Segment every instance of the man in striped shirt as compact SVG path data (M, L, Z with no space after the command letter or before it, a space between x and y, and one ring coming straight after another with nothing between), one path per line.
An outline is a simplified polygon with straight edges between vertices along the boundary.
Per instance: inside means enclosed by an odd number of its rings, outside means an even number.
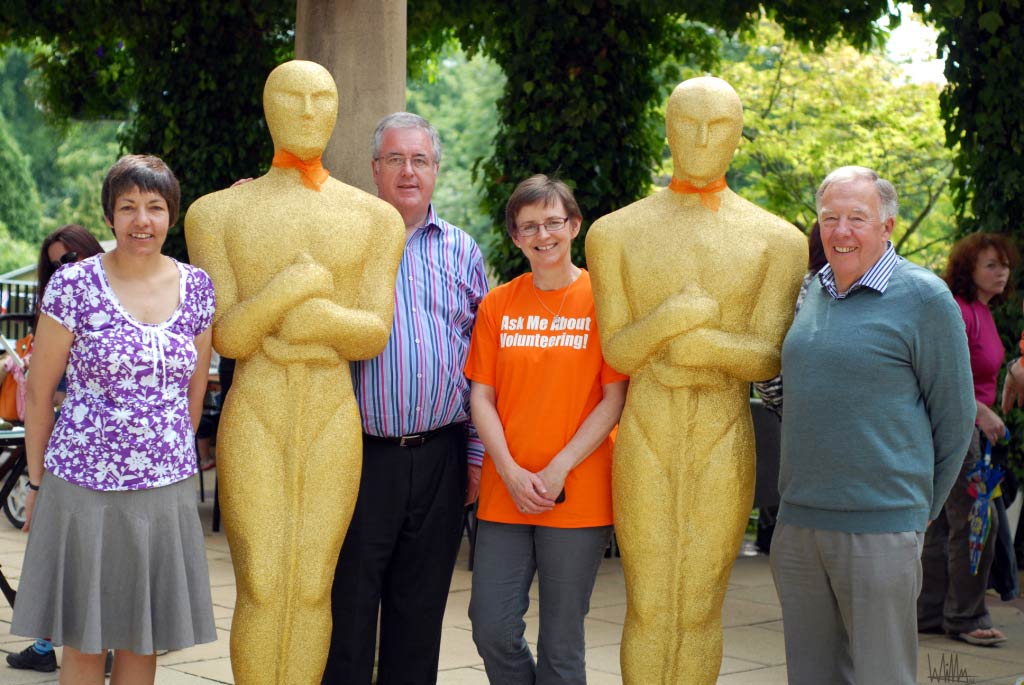
M782 606L789 683L796 685L827 683L914 684L917 670L917 598L922 586L921 552L927 524L939 514L966 454L976 411L966 337L960 311L944 283L931 272L899 258L889 240L897 213L897 196L892 184L864 167L844 167L829 174L817 190L817 208L828 265L819 272L819 284L812 283L782 347L782 370L785 383L778 522L771 545L771 567Z
M381 356L352 364L352 378L363 426L363 468L358 499L336 571L332 595L334 629L323 684L369 685L373 672L378 611L380 615L380 646L376 683L436 683L442 620L455 559L461 542L465 504L476 499L483 448L469 417L469 387L463 371L478 304L488 289L481 251L470 236L438 217L431 203L442 149L436 129L418 115L401 112L384 117L374 133L371 166L379 197L397 208L405 221L407 241L397 277L394 321L390 339Z

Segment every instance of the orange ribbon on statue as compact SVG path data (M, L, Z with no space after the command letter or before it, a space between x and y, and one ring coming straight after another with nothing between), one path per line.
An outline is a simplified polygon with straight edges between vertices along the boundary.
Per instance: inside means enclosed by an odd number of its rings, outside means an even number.
M294 168L300 172L302 182L307 187L319 192L329 176L328 170L323 167L320 155L307 160L302 160L295 155L285 150L277 150L272 161L272 166L282 168Z
M687 181L673 177L668 188L675 192L685 194L699 194L701 204L713 212L717 212L721 204L721 198L716 194L728 187L724 175L718 179L702 187L698 187Z

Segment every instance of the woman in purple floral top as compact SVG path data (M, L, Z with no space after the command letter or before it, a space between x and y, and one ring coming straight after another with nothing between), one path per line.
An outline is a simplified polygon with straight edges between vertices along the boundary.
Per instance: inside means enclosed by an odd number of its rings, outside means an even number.
M215 639L203 537L195 505L194 427L198 425L210 359L214 292L206 273L160 254L169 228L177 220L180 190L173 173L159 158L133 155L122 158L109 172L102 189L104 215L118 242L114 251L62 267L52 278L43 296L28 392L26 439L30 481L25 530L31 529L12 632L21 635L51 634L55 644L63 644L63 676L74 682L103 682L104 649L115 648L114 677L125 682L154 682L157 650L178 649ZM67 397L55 426L50 398L66 368Z

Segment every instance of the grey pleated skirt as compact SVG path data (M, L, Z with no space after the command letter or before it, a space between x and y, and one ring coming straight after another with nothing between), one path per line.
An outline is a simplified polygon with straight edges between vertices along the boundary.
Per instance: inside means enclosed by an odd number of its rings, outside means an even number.
M216 640L203 533L197 510L195 477L164 487L144 490L105 492L79 487L47 472L37 497L11 628L13 634L29 637L50 637L56 645L68 645L84 653L99 653L105 649L126 649L139 654L183 648Z

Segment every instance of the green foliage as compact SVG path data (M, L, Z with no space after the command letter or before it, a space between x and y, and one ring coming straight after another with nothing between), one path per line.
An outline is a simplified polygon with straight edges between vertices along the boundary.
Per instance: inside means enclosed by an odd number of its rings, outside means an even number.
M955 207L961 218L962 233L977 231L1001 232L1012 236L1018 246L1024 245L1024 137L1024 46L1024 4L1018 0L981 0L926 4L921 0L915 0L915 9L922 12L939 30L939 51L947 53L945 74L948 82L940 100L941 110L946 123L947 146L958 146L954 161L956 172L952 180ZM1016 350L1024 320L1021 314L1021 293L1024 288L1024 270L1018 266L1015 277L1017 295L993 312L1008 350ZM1019 466L1024 463L1024 411L1016 410L1006 417L1011 430L1018 439L1015 457Z
M41 70L45 86L42 99L54 117L126 117L130 122L121 134L121 146L128 152L157 154L173 168L181 181L183 209L199 196L226 186L239 177L255 175L270 164L272 145L262 117L261 94L266 76L273 67L291 55L295 4L272 0L143 0L131 6L109 0L70 4L56 1L10 0L0 12L0 40L39 41L46 47L38 51L33 64ZM167 251L182 259L186 256L180 224L169 236Z
M941 107L946 123L947 145L958 146L953 183L956 205L963 218L963 230L1006 231L1020 236L1024 219L1024 170L1019 162L1024 154L1024 69L1024 2L1003 0L978 0L974 2L939 3L922 8L939 29L939 50L948 53L946 71L948 86L942 94Z
M900 194L900 213L893 239L898 252L934 269L943 265L955 230L948 190L953 153L943 146L943 126L939 113L938 88L932 84L908 83L899 67L879 47L862 54L836 40L813 52L786 38L780 26L764 19L757 30L741 41L724 37L721 76L733 85L744 103L745 138L729 170L730 185L745 197L809 231L815 219L814 192L821 179L834 168L850 164L869 165L894 183Z
M7 120L11 136L17 141L20 148L29 161L32 176L41 194L45 196L57 183L57 175L53 164L54 132L45 122L43 114L37 105L38 97L33 88L36 82L30 67L30 52L14 48L0 49L0 108Z
M479 241L483 241L491 222L479 203L483 191L474 178L474 171L491 150L490 142L497 125L498 114L494 106L504 86L504 77L499 67L481 54L471 60L452 43L439 54L427 57L418 70L418 77L408 82L407 109L427 118L438 130L443 143L443 155L440 172L434 193L434 205L444 218L467 231Z
M98 199L101 182L107 168L117 159L119 148L116 138L120 123L108 121L59 121L47 118L40 106L39 74L29 67L29 51L9 48L0 54L0 111L6 117L11 135L27 158L31 175L39 194L37 205L43 216L34 226L28 227L21 237L34 249L44 236L59 226L68 223L81 223L102 240L110 235L104 224Z
M0 259L0 275L35 262L38 256L37 248L28 242L14 239L10 234L6 224L0 220Z
M0 221L5 227L10 238L16 240L29 240L33 238L40 221L37 190L31 175L27 158L23 155L17 143L10 134L5 117L0 114L0 192Z
M654 70L671 52L687 46L704 65L711 66L714 43L705 32L677 23L670 15L645 8L643 3L579 2L567 10L560 2L512 5L501 3L465 3L458 9L446 5L439 20L461 16L467 23L455 25L455 33L468 52L478 51L492 58L507 76L498 107L499 118L493 156L477 168L484 185L484 205L491 218L490 231L482 243L491 265L502 282L525 271L526 257L507 240L503 227L504 205L516 183L536 172L559 176L574 187L585 218L591 220L643 196L650 184L650 169L660 153L663 138L652 112L659 90ZM410 7L410 26L426 20L424 6ZM575 259L583 262L583 239L575 241Z
M499 119L492 156L476 168L484 184L484 206L492 222L482 246L500 280L507 280L527 269L525 257L508 241L503 228L504 205L516 183L534 173L556 174L573 187L585 218L584 234L590 221L643 197L651 187L651 170L657 166L663 146L663 123L658 116L658 106L667 94L658 80L673 70L664 66L669 57L706 71L717 64L717 39L708 29L709 25L730 31L749 30L759 17L760 5L756 0L722 3L716 0L585 0L508 3L492 0L412 0L409 4L410 44L437 49L455 37L470 55L480 51L498 63L507 78L498 106ZM776 18L793 38L820 44L838 35L864 47L876 41L881 31L873 21L888 9L883 0L866 0L852 10L837 0L799 1L765 3L767 13ZM583 264L583 235L574 244L574 259ZM413 62L422 67L424 50L412 51Z
M121 122L99 121L84 122L75 120L65 127L63 136L56 138L57 143L53 166L59 174L59 183L48 196L44 197L44 233L48 233L61 225L69 223L78 223L86 227L101 241L111 238L110 229L105 225L100 200L100 188L107 171L119 155L118 132L124 127Z

